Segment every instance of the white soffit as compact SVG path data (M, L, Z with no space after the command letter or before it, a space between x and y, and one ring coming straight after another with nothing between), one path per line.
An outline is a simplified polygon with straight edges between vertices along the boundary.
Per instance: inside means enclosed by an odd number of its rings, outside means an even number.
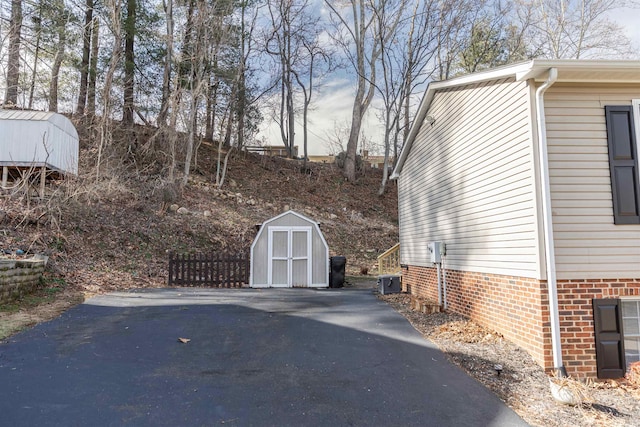
M558 82L577 83L640 83L640 61L574 60L533 60L528 71L516 73L516 79L520 81L532 78L538 81L544 81L547 77L547 70L555 67L558 71Z

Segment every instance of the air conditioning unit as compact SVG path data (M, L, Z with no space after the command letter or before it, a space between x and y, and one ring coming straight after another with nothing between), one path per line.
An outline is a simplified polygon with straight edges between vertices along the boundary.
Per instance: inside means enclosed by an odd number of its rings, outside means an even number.
M396 293L401 293L400 276L394 275L383 275L378 277L378 289L380 294L384 295Z

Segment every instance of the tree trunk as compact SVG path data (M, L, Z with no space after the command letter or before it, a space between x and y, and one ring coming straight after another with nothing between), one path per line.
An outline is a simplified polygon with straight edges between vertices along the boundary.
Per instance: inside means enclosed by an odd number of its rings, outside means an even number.
M183 41L181 51L181 57L179 66L179 70L181 86L186 82L190 82L193 77L193 72L195 65L196 59L193 54L192 40L191 42L194 29L194 11L196 4L196 0L189 0Z
M125 21L125 69L123 98L123 112L122 121L124 125L133 125L134 100L134 75L135 71L134 52L135 30L136 8L136 0L127 0L127 15Z
M295 120L293 98L293 90L291 82L291 74L288 74L287 101L288 130L288 148L289 159L294 157L295 131Z
M242 2L241 6L240 33L240 52L238 84L238 108L236 109L237 113L237 146L240 151L244 145L245 134L244 136L247 99L246 82L247 50L247 41L251 39L247 34L245 22L247 2Z
M93 17L93 6L94 8L93 0L86 0L85 20L83 34L83 49L81 66L80 71L80 84L76 110L76 114L79 116L83 116L85 112L89 66L91 44Z
M391 128L392 124L390 123L391 119L391 111L387 108L385 119L384 149L383 174L380 187L378 193L379 197L384 194L388 180L389 153L390 153L390 138Z
M58 45L54 61L52 68L50 85L49 90L49 111L58 112L58 89L59 73L61 66L63 60L66 42L66 32L65 27L67 19L61 18L57 20L58 40Z
M88 79L87 100L87 104L86 109L87 115L91 118L95 117L96 105L96 91L97 67L99 48L98 39L99 41L99 19L93 18L93 24L91 46L90 63Z
M356 101L353 106L352 113L352 119L349 137L347 145L343 174L349 182L356 182L356 160L358 139L361 127L363 114L360 107L360 103Z
M229 148L231 147L231 139L233 128L233 113L235 106L235 102L233 102L229 109L228 114L228 118L227 118L225 134L223 140L223 146Z
M354 37L354 41L356 46L356 70L358 74L356 94L352 111L352 119L350 132L348 140L343 173L347 180L353 183L356 181L356 160L357 148L363 117L367 110L373 96L375 88L375 63L377 59L377 46L378 41L376 36L368 58L367 53L366 37L367 31L366 4L365 0L353 0L353 12L354 24L358 29ZM369 63L370 68L368 78L365 62Z
M111 121L111 90L116 69L122 52L121 45L122 40L121 27L121 11L120 0L112 0L106 5L109 10L111 17L112 30L114 37L113 49L109 66L105 77L102 95L103 101L103 108L102 121L100 127L100 134L99 143L96 166L96 180L100 179L100 171L103 153L104 149L110 145L112 136Z
M167 32L166 45L166 53L164 65L162 92L162 96L160 110L157 120L157 125L160 126L165 125L170 101L171 91L170 83L171 81L171 70L173 58L173 34L174 30L173 15L173 0L166 0L163 4L166 16L166 28Z
M303 167L306 174L308 156L308 114L309 100L307 96L305 90L305 98L303 112Z
M5 104L10 104L17 105L17 101L20 67L20 53L21 31L23 15L22 14L22 0L12 0L11 18L9 28L9 54L7 68L7 80L6 78L7 88L5 94Z
M246 111L245 113L246 101L246 77L244 64L245 58L244 53L244 49L241 57L239 66L240 68L238 82L238 97L237 101L238 105L237 110L237 147L241 150L244 145L244 134Z
M41 1L38 5L38 16L32 19L34 22L34 28L36 32L36 38L33 64L32 73L30 84L29 98L28 103L28 109L32 109L36 81L37 75L37 67L39 59L41 49L40 44L42 36L42 4Z
M210 82L213 77L215 82L215 77L212 76L213 72L207 72L207 81L206 102L205 127L204 138L208 140L213 140L213 111L215 103L214 95L215 91L215 83ZM213 68L215 69L215 58Z
M177 159L176 147L177 145L177 135L176 128L178 112L182 96L181 91L182 89L176 83L176 92L170 98L171 106L170 104L169 125L169 137L168 141L170 158L170 162L168 172L168 179L170 183L175 183L175 174ZM175 77L179 80L179 74Z
M185 157L184 172L182 182L183 187L187 185L190 173L190 169L193 156L197 126L197 114L198 100L197 89L194 89L191 94L190 116L189 125L189 130L187 138L187 149Z

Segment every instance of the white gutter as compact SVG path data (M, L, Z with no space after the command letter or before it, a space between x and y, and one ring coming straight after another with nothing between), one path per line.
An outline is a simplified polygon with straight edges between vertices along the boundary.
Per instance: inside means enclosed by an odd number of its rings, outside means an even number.
M550 68L548 72L548 79L536 91L536 107L540 170L541 174L543 222L544 227L546 267L549 305L554 369L558 374L566 376L562 360L562 350L560 336L555 257L551 205L551 197L549 173L545 115L544 110L544 92L557 81L558 73L557 68Z

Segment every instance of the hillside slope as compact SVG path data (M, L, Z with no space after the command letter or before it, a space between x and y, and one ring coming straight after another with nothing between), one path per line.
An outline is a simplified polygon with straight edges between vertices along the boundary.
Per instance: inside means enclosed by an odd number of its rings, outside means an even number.
M5 191L0 200L0 249L20 249L34 253L45 253L50 256L49 275L63 279L69 285L92 293L134 287L167 286L168 251L239 251L248 249L256 233L256 225L288 209L293 209L319 222L330 248L330 254L347 256L347 273L358 274L374 266L377 255L397 242L397 210L395 183L390 183L387 193L382 198L376 194L381 176L381 170L369 169L356 184L347 183L333 164L312 164L302 173L302 162L239 152L231 154L225 184L219 190L213 182L217 154L211 145L202 145L199 151L198 166L192 173L189 184L183 190L166 184L159 175L145 175L140 172L115 176L97 183L87 178L49 188L55 194L44 201L36 201L28 191ZM85 148L80 153L84 164L90 164L93 152ZM185 208L177 212L168 208L171 204Z

